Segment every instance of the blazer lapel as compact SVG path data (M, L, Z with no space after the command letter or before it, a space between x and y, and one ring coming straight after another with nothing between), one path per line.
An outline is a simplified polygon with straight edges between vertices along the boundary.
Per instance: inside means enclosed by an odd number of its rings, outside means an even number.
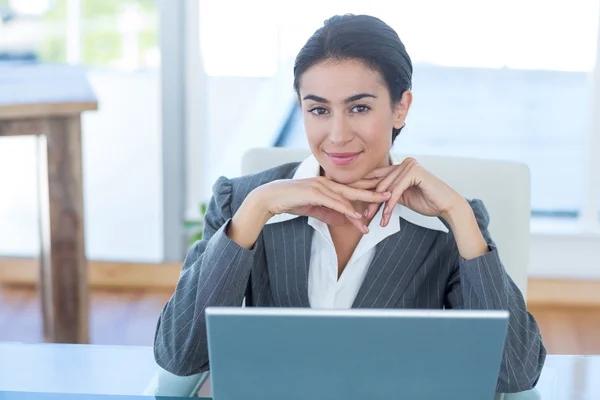
M426 257L436 237L438 232L415 225L403 219L400 219L400 231L388 237L377 245L375 254L353 304L353 308L392 308L396 306Z
M263 231L264 236L270 285L274 303L278 306L289 307L310 307L308 295L308 275L313 229L307 224L307 217L297 217L287 221L266 225Z

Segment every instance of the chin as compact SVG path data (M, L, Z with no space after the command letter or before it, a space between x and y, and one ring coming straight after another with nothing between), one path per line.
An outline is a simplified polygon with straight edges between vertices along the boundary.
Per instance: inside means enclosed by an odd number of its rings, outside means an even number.
M350 184L362 179L365 174L359 170L355 168L348 170L340 168L334 165L335 166L329 166L325 171L325 175L330 179L335 182L342 184Z

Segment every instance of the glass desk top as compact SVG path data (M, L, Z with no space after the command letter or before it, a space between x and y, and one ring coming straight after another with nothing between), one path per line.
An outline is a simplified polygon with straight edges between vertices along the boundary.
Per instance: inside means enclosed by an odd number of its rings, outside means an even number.
M152 347L39 344L0 343L0 400L139 400L151 398L172 400L188 397L190 393L197 393L198 377L176 377L161 370L154 364ZM516 394L498 394L496 400L600 400L600 356L549 355L543 373L535 390ZM207 381L200 393L211 393Z

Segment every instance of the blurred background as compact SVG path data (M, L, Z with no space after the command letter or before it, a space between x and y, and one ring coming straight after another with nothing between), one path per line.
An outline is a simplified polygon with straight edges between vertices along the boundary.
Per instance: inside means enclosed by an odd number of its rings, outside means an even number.
M208 0L0 0L0 66L65 65L81 68L98 100L98 110L82 114L82 159L86 257L89 261L91 295L90 332L93 343L151 344L156 316L175 284L182 261L217 176L238 176L242 153L255 146L307 147L303 127L292 86L293 58L310 35L332 14L365 13L380 17L398 32L412 58L414 103L404 131L395 144L395 151L515 160L526 163L531 168L531 251L529 303L553 352L600 352L600 219L600 163L600 70L598 54L600 0L454 0L342 1ZM36 137L0 137L0 340L42 341L35 267L39 251ZM127 328L119 332L108 329L116 323Z

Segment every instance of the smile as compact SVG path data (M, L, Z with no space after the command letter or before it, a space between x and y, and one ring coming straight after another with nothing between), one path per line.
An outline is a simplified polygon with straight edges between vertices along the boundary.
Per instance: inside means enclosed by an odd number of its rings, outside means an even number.
M351 163L355 160L360 156L361 152L356 152L354 153L326 153L332 162L337 165L347 165Z

